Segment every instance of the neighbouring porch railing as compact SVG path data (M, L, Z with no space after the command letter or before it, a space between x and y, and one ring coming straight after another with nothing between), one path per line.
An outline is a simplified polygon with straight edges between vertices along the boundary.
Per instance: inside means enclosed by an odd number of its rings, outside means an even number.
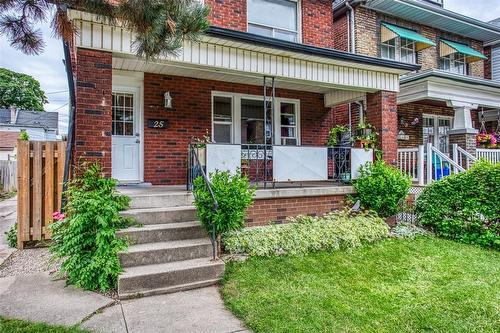
M457 144L453 144L452 147L452 154L453 160L465 170L469 169L472 164L477 161L477 158L475 157L467 151L462 148Z
M485 159L493 163L500 163L500 149L476 149L476 158L479 159Z
M422 174L423 167L419 166L419 162L423 162L424 154L423 146L416 148L408 148L398 149L398 157L397 161L398 167L402 172L410 176L413 181L418 183L421 178Z
M251 182L265 188L269 185L274 186L278 183L296 183L300 184L308 182L326 182L347 183L358 176L359 167L367 162L373 161L373 151L342 146L332 147L290 146L285 146L257 144L191 144L189 150L191 154L197 154L202 166L195 165L191 156L188 162L188 190L191 190L194 179L201 175L200 166L208 175L216 170L228 170L232 172L240 169L243 174L247 176Z

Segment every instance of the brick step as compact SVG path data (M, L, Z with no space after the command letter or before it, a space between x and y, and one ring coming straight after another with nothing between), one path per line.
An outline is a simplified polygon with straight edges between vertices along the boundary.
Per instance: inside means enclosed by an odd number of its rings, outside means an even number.
M159 208L173 207L184 206L193 206L193 197L191 193L186 191L181 192L165 193L137 194L128 195L131 198L130 207L132 209Z
M216 283L222 276L224 269L224 264L221 260L211 261L210 258L200 258L196 259L159 264L130 267L125 269L118 279L118 294L120 298L125 298L145 296L153 293L165 293L197 288L204 285Z
M121 213L122 216L128 217L132 218L139 223L146 225L155 224L161 224L177 222L181 222L192 221L196 219L196 208L193 206L179 206L175 207L149 208L140 208L130 209Z
M191 221L187 222L182 222L145 225L141 227L133 227L117 231L117 236L120 237L127 238L131 244L139 244L159 242L194 239L207 237L207 233L199 221Z
M199 239L193 239L174 241L161 242L133 245L128 248L127 251L119 253L119 256L122 267L128 267L146 265L158 264L176 261L187 260L212 256L212 245L209 238L201 238Z

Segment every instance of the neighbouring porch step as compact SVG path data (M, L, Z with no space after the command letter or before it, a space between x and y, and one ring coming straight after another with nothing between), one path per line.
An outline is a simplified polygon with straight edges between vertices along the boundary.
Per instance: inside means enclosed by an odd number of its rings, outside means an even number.
M146 265L158 264L176 261L188 260L192 259L210 257L212 254L212 245L209 238L202 238L198 239L193 239L141 244L130 246L127 251L119 253L119 256L122 267L128 267Z
M207 233L199 221L190 221L186 222L182 222L145 225L141 227L133 227L117 231L117 237L127 238L131 244L139 244L171 241L202 238L207 237Z
M124 272L118 277L118 293L120 298L126 298L150 295L153 293L167 293L196 288L210 284L216 283L222 276L224 269L224 264L221 260L211 261L209 257L196 259L159 264L132 267L126 268Z
M163 208L167 207L190 206L193 204L193 197L191 193L186 191L181 192L165 193L134 194L130 195L129 196L131 200L130 204L130 208L134 209L139 208Z
M121 213L124 217L130 217L136 220L136 221L145 225L148 224L160 224L176 222L180 222L191 221L196 219L196 208L193 206L179 206L175 207L149 208L140 208L130 209Z

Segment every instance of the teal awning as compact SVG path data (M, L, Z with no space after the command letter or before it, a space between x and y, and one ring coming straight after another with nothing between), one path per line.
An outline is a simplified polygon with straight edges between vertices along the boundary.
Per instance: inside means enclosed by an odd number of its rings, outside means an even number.
M442 39L441 42L446 45L446 46L441 48L441 56L453 53L455 53L447 50L447 46L456 52L464 54L468 63L487 59L487 57L480 52L464 44L447 40Z
M382 31L382 41L386 41L390 39L394 38L398 36L404 38L414 41L416 44L416 52L421 50L433 46L437 46L434 42L412 30L404 28L398 26L383 22L382 27L388 29L388 31Z

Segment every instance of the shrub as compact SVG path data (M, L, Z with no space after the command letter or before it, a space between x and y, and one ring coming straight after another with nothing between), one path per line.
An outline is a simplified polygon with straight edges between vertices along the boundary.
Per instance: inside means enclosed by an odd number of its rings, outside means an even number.
M10 247L15 248L17 247L17 223L16 223L6 232L5 232L7 243Z
M66 217L55 214L54 218L61 220L54 222L51 226L53 232L51 248L55 258L62 259L61 273L66 273L68 283L87 290L100 290L104 291L114 287L121 269L117 253L127 247L126 240L117 238L116 231L126 225L127 221L119 215L119 211L126 209L129 203L129 198L118 193L116 189L117 182L102 175L101 167L97 164L85 164L82 176L77 177L68 183L68 188L65 193L68 201L65 207Z
M214 210L213 201L207 186L202 176L197 177L194 181L194 189L193 191L195 199L194 203L197 209L197 214L206 230L211 234L212 232L212 223L215 227L215 231L218 245L218 251L220 254L220 235L229 231L241 229L244 224L245 211L253 202L253 197L255 192L255 188L250 188L247 177L238 172L233 176L227 171L217 171L210 174L210 181L213 192L218 204L217 210Z
M19 136L19 140L25 141L29 141L30 138L29 137L28 132L27 134L26 130L21 130Z
M356 198L360 200L361 205L363 209L372 210L376 212L383 217L389 217L397 214L401 201L405 199L411 186L411 179L396 168L386 164L384 161L380 160L373 163L369 163L360 168L360 178L355 181L353 185L357 193Z
M418 198L415 210L420 223L425 226L431 227L437 235L469 244L475 244L500 250L500 164L494 164L484 161L478 161L467 172L448 176L428 186Z
M252 256L269 256L286 253L293 254L303 254L314 251L327 250L335 250L360 246L364 242L373 242L387 236L389 229L384 220L369 212L352 215L347 211L328 213L323 217L312 217L300 216L289 220L287 224L248 228L238 231L229 232L223 236L225 249L232 254L248 254Z

